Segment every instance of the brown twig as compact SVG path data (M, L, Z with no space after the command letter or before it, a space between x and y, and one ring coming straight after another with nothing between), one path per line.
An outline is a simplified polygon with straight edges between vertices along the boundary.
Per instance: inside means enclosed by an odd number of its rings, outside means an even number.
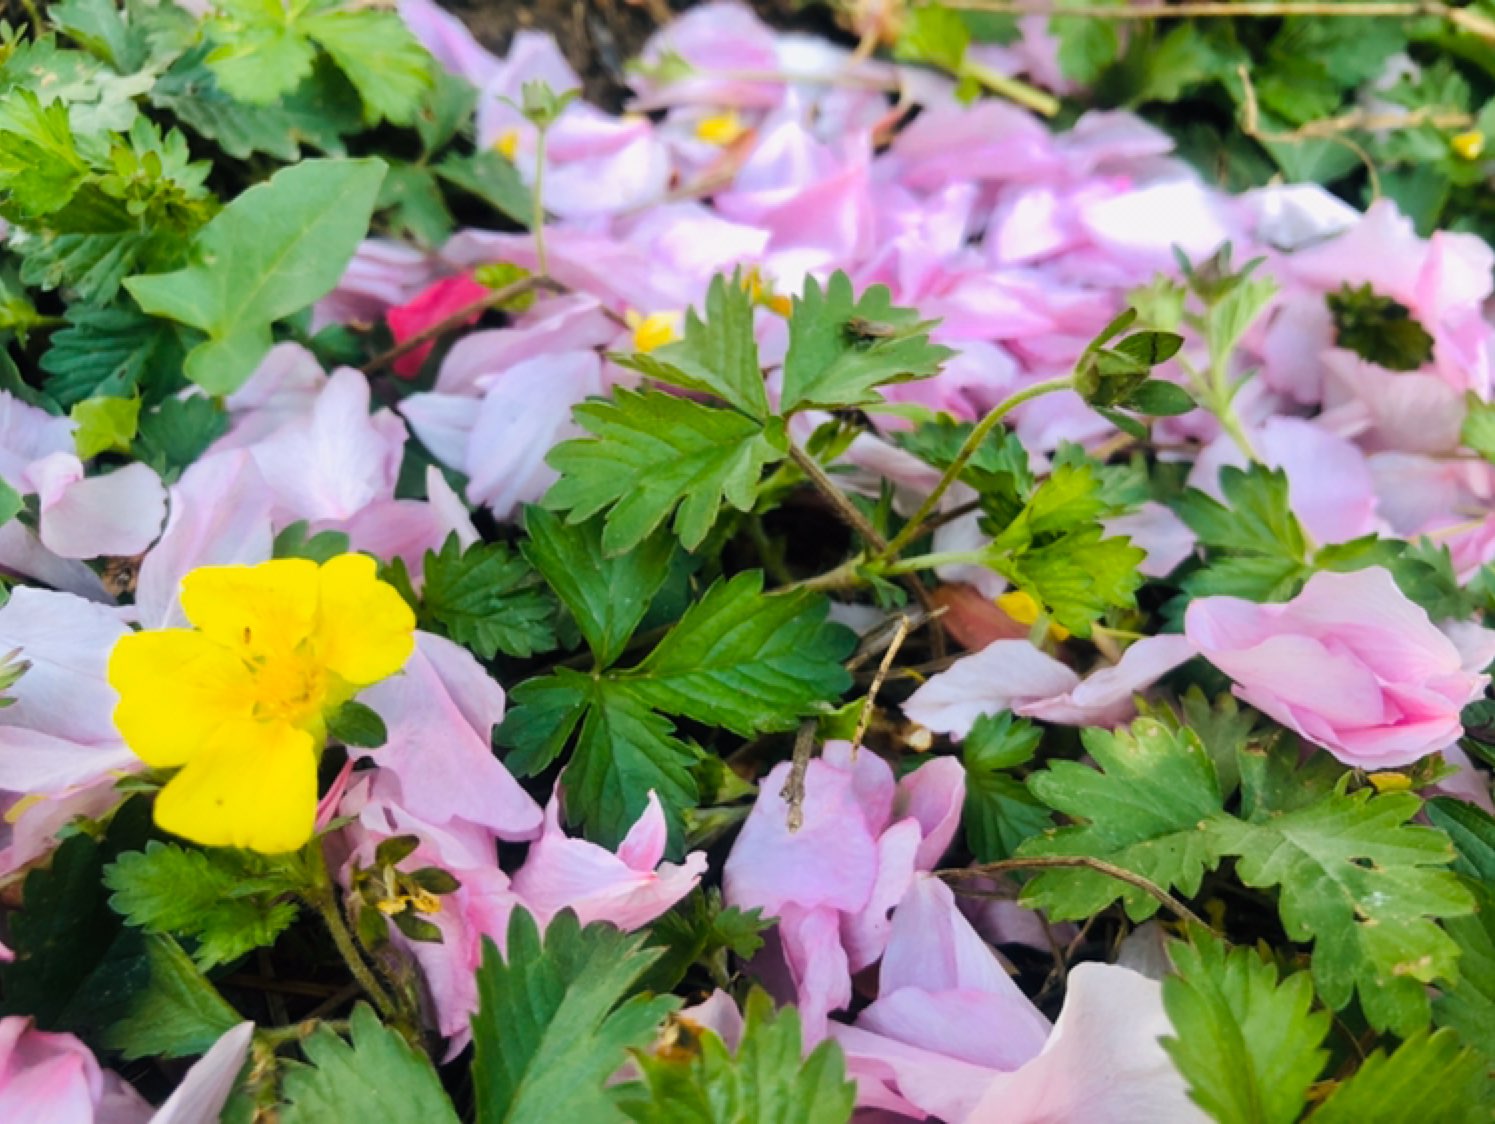
M800 725L796 738L790 772L780 792L780 796L789 805L786 820L788 829L791 833L799 831L803 824L803 806L805 798L805 777L814 749L817 724L815 719L807 719Z
M1091 856L1078 855L1013 858L966 868L952 868L936 871L937 875L949 881L983 877L1014 871L1074 868L1087 869L1117 879L1145 892L1164 905L1180 919L1212 932L1212 927L1168 891L1145 877L1127 869ZM958 893L978 897L998 897L985 892L957 889Z
M897 620L897 625L867 693L851 742L853 755L859 750L875 709L877 695L890 668L910 630L910 621L908 616L900 615Z

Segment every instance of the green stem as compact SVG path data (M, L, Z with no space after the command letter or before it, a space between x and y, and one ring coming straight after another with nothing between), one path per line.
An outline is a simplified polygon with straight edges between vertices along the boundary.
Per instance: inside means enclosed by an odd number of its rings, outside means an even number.
M1061 102L1052 95L1018 79L1007 76L980 64L967 59L962 61L957 76L970 78L996 94L1046 117L1055 117L1061 108Z
M1074 381L1071 375L1037 383L1010 396L991 410L971 431L952 462L945 471L937 485L902 529L878 554L878 560L895 556L922 532L923 526L989 434L994 430L1013 409L1029 401L1053 392L1073 389Z
M402 1023L402 1014L394 1000L367 963L342 915L320 842L314 839L308 848L307 856L312 885L306 899L322 918L340 955L352 974L384 1019L392 1023Z
M544 233L545 223L545 212L543 202L543 177L547 143L548 130L544 127L537 127L535 166L535 180L532 195L532 231L535 244L537 272L540 277L548 277L548 264Z
M974 565L984 565L985 551L957 551L935 552L889 562L875 567L877 573L886 576L892 576L924 570L930 570L940 566L969 564Z

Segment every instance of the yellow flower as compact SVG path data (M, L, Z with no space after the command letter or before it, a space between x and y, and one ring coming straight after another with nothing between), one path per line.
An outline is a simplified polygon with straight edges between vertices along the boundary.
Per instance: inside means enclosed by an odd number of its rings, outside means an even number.
M625 315L625 322L632 331L635 351L647 353L678 339L683 318L679 312L659 312L644 316L630 309Z
M1028 594L1019 590L1013 590L996 597L996 606L1014 621L1020 624L1031 626L1037 622L1041 611L1039 604ZM1050 622L1049 633L1055 640L1061 642L1069 638L1071 633L1061 625Z
M1450 140L1450 145L1456 154L1462 159L1468 161L1477 160L1483 153L1485 146L1485 140L1482 131L1478 129L1474 129L1454 135Z
M191 572L182 582L182 609L195 628L140 632L121 637L111 655L107 676L121 697L113 719L134 754L153 767L182 767L156 798L155 819L163 829L200 843L278 853L298 849L312 836L317 798L317 762L326 737L325 716L363 688L400 671L414 647L414 614L391 585L378 580L372 558L346 553L320 565L305 559L274 560L253 566L207 567Z
M747 130L738 116L734 111L728 110L722 113L705 117L696 123L695 132L698 139L711 144L724 147L731 144L745 134Z
M520 138L519 129L510 127L501 132L494 142L494 149L506 159L513 162L517 156Z

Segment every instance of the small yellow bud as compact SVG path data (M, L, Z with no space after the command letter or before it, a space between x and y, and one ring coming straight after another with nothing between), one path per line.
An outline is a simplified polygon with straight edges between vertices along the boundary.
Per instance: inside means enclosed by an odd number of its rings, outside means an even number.
M502 156L511 161L515 160L518 150L520 135L519 129L511 127L500 134L494 143L494 147Z
M643 316L631 311L625 315L625 321L629 327L633 329L633 341L635 350L647 353L676 340L679 336L680 314L676 312L661 312Z
M1450 145L1457 156L1466 161L1473 161L1478 159L1483 153L1485 146L1485 139L1483 133L1476 129L1460 133L1451 138Z
M1015 589L996 598L996 606L1014 621L1020 624L1031 626L1037 622L1042 608L1028 593ZM1070 631L1057 624L1050 623L1049 628L1050 633L1057 642L1070 638Z
M1411 779L1405 774L1394 771L1385 771L1370 774L1368 778L1379 794L1406 791L1410 789L1412 784Z
M735 111L729 110L723 113L709 116L698 121L695 127L695 133L697 138L707 143L723 147L731 144L740 138L747 130Z

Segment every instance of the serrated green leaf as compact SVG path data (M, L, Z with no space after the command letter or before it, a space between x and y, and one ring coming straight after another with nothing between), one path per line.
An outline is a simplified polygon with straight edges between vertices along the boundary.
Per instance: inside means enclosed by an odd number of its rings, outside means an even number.
M392 234L407 235L419 244L434 250L445 244L455 228L455 220L446 204L435 171L423 165L395 161L391 162L375 207L384 214Z
M1066 78L1081 85L1093 84L1116 59L1120 51L1120 38L1114 22L1109 20L1055 15L1049 20L1049 33L1058 40L1057 57L1061 71ZM1056 11L1074 5L1066 0L1056 5Z
M529 537L522 547L525 557L536 568L570 611L588 644L599 668L605 669L618 659L668 577L675 546L666 534L656 533L626 553L609 558L603 551L600 521L571 526L541 507L526 507L524 522Z
M618 362L658 380L681 388L712 393L746 414L761 421L768 416L770 409L753 329L753 302L739 274L730 278L719 274L714 278L706 295L704 321L693 308L687 312L682 339L646 353L618 356Z
M994 862L1011 857L1023 843L1053 827L1052 816L1047 807L1027 789L1023 781L1005 772L1029 761L1036 752L1043 734L1026 719L1016 719L1006 710L998 715L983 715L977 719L962 746L962 761L966 771L966 791L962 819L966 842L978 862Z
M576 746L562 780L568 821L582 824L589 838L609 846L617 845L645 809L650 790L656 792L676 838L680 836L682 815L697 799L697 784L690 770L699 752L674 736L674 726L634 692L635 684L591 677L563 667L551 675L523 683L512 692L513 706L497 732L500 742L516 751L508 757L509 767L522 774L534 774L549 765L576 732Z
M533 218L531 193L524 184L514 164L495 151L485 149L469 155L449 154L435 165L435 171L443 180L484 201L509 220L527 229Z
M1237 875L1248 887L1280 889L1279 912L1289 939L1313 943L1312 971L1320 996L1336 1010L1345 1006L1356 993L1371 1025L1405 1035L1426 1024L1430 1014L1425 984L1455 975L1458 949L1434 919L1469 914L1474 906L1470 895L1453 873L1444 869L1454 852L1442 832L1407 824L1423 805L1414 793L1373 794L1368 789L1346 794L1342 786L1313 802L1252 823L1221 816L1207 825L1208 838L1220 854L1237 856Z
M1326 300L1334 322L1336 344L1375 364L1394 371L1411 371L1420 368L1433 358L1433 338L1405 305L1374 292L1369 284L1353 287L1346 283L1338 292L1329 294Z
M1135 591L1143 581L1138 568L1147 555L1123 536L1106 538L1100 525L1071 532L1043 546L1026 549L1015 555L991 557L988 564L1040 603L1056 622L1078 636L1089 636L1093 624L1111 608L1132 608L1135 604Z
M1139 718L1129 730L1085 729L1081 740L1100 768L1059 760L1029 778L1029 787L1045 804L1079 822L1028 841L1019 848L1020 856L1091 856L1139 874L1163 889L1175 888L1186 897L1196 893L1206 872L1218 864L1217 847L1206 826L1222 813L1222 795L1211 759L1192 730L1172 730L1154 718ZM1161 907L1157 899L1137 888L1093 870L1043 870L1024 888L1023 902L1045 909L1057 920L1087 918L1120 898L1133 921L1150 917Z
M223 1033L242 1021L242 1017L230 1006L175 941L159 934L125 933L85 987L90 1005L102 1015L117 1008L122 1012L118 1018L110 1018L100 1037L101 1044L130 1060L149 1057L186 1057L204 1053Z
M1292 1124L1301 1117L1309 1087L1323 1070L1329 1054L1322 1046L1331 1024L1329 1013L1313 1009L1314 993L1308 973L1292 973L1279 980L1277 968L1248 948L1231 949L1212 937L1195 932L1191 944L1175 943L1169 946L1175 972L1163 979L1163 1001L1176 1035L1161 1042L1188 1083L1191 1098L1220 1124Z
M1472 916L1448 918L1443 926L1459 950L1459 978L1455 983L1443 985L1433 1001L1433 1017L1436 1025L1453 1028L1469 1044L1482 1051L1491 1062L1495 1064L1495 894L1487 885L1471 884L1470 888L1475 897L1476 911Z
M644 1080L618 1089L616 1102L628 1119L644 1124L843 1124L850 1119L856 1100L856 1085L847 1079L841 1049L831 1040L823 1041L805 1057L798 1011L791 1006L776 1011L766 993L755 988L746 999L743 1033L734 1056L715 1032L707 1031L699 1041L699 1050L684 1058L639 1052L635 1057Z
M368 1124L372 1121L406 1122L424 1124L458 1124L459 1119L429 1059L380 1021L368 1005L360 1003L351 1015L348 1041L323 1025L301 1044L310 1065L287 1063L283 1071L282 1090L286 1103L280 1109L281 1124Z
M154 468L169 483L174 482L181 473L204 453L210 445L227 431L229 423L228 413L212 400L202 397L167 398L141 417L133 449L136 458Z
M1425 811L1430 822L1448 835L1456 850L1455 869L1474 879L1495 886L1495 817L1473 804L1451 797L1437 797L1427 802Z
M905 20L894 49L895 56L904 61L925 63L953 72L960 71L971 37L971 32L963 17L966 13L953 11L934 2L911 7L905 14Z
M568 521L575 523L607 510L603 547L609 556L635 548L674 512L673 529L688 551L701 545L725 502L742 511L751 510L764 467L784 457L788 446L781 427L774 433L741 414L659 392L618 389L612 401L589 401L574 408L576 421L594 436L565 442L552 449L546 460L562 475L543 500L546 507L569 512Z
M57 212L67 205L92 172L88 161L79 153L65 104L55 100L44 102L30 89L20 88L8 91L0 100L0 212L13 221L25 221Z
M774 925L773 919L764 919L758 909L744 911L736 907L724 907L720 889L703 889L698 887L683 901L649 926L649 943L664 953L645 977L645 984L653 991L664 993L677 988L694 964L704 966L718 985L729 984L728 953L746 962L763 946L761 933Z
M538 584L535 574L525 560L504 543L476 543L464 549L454 534L448 537L440 551L426 553L419 617L423 626L438 631L487 660L501 652L521 659L556 647L553 623L556 608Z
M297 918L297 905L288 897L297 884L267 858L223 847L205 851L152 841L142 851L126 852L103 871L103 883L114 892L109 905L132 925L150 932L188 936L198 941L195 958L204 969L233 960L254 948L268 945Z
M852 680L841 664L855 645L855 635L843 627L825 622L829 606L824 596L804 592L764 595L762 571L748 571L712 586L637 668L624 674L629 688L640 698L662 710L746 735L792 728L819 704L832 701L850 687Z
M76 302L67 312L68 327L52 333L49 347L38 363L50 376L43 385L48 395L66 409L92 396L128 397L138 392L148 403L163 399L182 385L181 368L185 353L180 327L146 316L129 303L100 307Z
M1308 1118L1311 1124L1428 1124L1477 1124L1488 1121L1491 1098L1490 1074L1483 1056L1465 1047L1454 1032L1445 1029L1434 1032L1419 1028L1388 1056L1381 1048L1373 1052L1350 1079L1338 1086L1325 1103Z
M874 389L882 385L931 377L953 353L949 348L929 343L928 332L933 323L921 320L914 310L893 306L888 288L875 284L855 299L850 279L838 270L823 289L813 277L807 278L803 294L795 299L789 321L789 343L784 362L780 411L786 415L809 407L834 408L864 405L879 401Z
M1175 502L1175 510L1203 543L1215 549L1302 560L1306 549L1303 533L1291 509L1286 475L1279 470L1254 465L1245 470L1228 465L1220 470L1220 487L1227 501L1223 504L1198 491L1188 490Z
M358 92L364 104L366 123L375 124L382 120L401 125L412 124L426 92L432 88L431 59L397 13L351 5L341 10L314 12L301 21L300 29L326 51Z
M574 914L566 910L550 921L543 939L531 915L517 907L510 917L506 957L487 939L477 979L479 1006L473 1021L475 1099L479 1124L550 1124L559 1120L599 1124L626 1119L614 1105L605 1083L627 1058L628 1051L648 1045L663 1018L680 1004L674 997L627 997L660 954L644 946L644 935L626 935L601 922L581 929Z
M289 167L239 196L200 231L195 244L196 263L174 273L128 277L124 284L146 312L202 329L210 338L187 354L186 375L211 393L227 394L241 385L271 346L270 324L310 305L333 288L366 232L385 165L377 160L316 160Z

